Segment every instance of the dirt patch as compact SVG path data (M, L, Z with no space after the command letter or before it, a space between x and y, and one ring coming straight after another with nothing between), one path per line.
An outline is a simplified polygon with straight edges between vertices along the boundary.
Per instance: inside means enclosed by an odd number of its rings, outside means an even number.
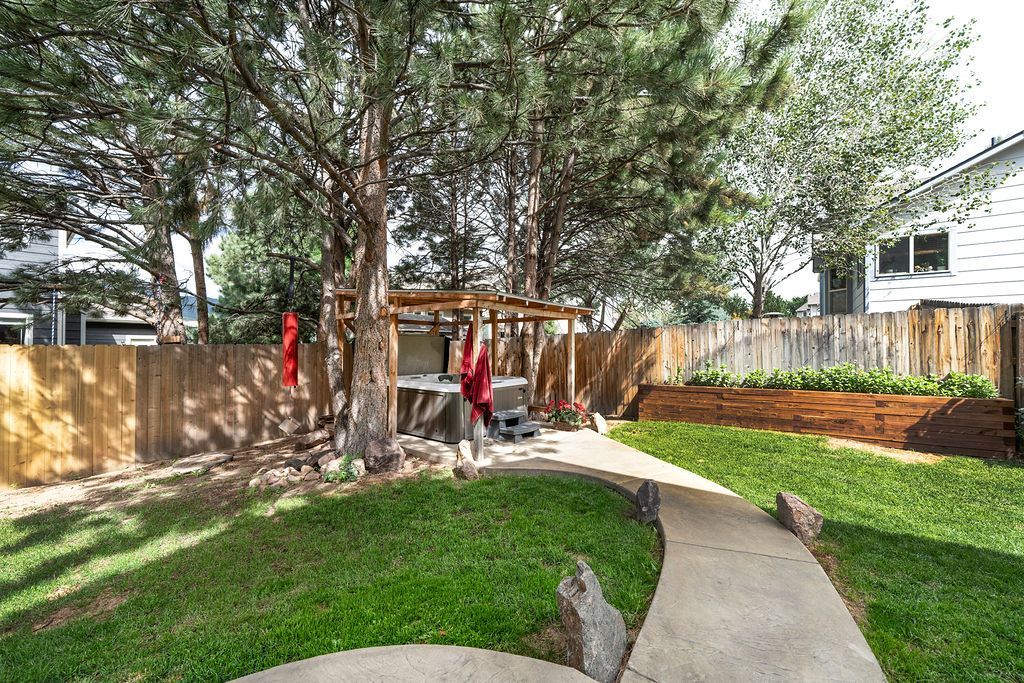
M115 509L119 510L156 501L172 501L177 499L200 500L209 508L227 514L239 509L252 494L247 484L260 471L269 468L280 468L287 459L300 455L316 454L317 449L297 453L293 447L301 436L277 439L252 446L220 451L232 455L232 459L201 474L186 474L172 471L172 460L148 464L77 480L19 489L0 491L0 517L17 518L53 509L100 511ZM280 491L281 499L311 494L334 495L348 495L382 483L440 473L449 467L409 456L403 469L398 472L360 477L357 481L347 483L305 482L272 491ZM273 506L266 512L269 518L277 512Z
M839 449L845 448L861 450L874 454L895 459L908 464L934 464L945 460L946 456L886 447L849 440L830 437L827 444L832 448Z
M830 579L851 615L860 626L866 619L866 606L863 600L853 597L849 588L838 576L838 560L819 544L815 543L809 548Z
M564 663L567 646L567 636L563 626L559 623L553 622L540 631L525 636L522 640L522 644L533 657L555 662Z
M109 588L103 591L87 605L69 606L62 607L45 619L32 625L32 631L37 632L58 627L74 619L85 617L92 618L103 617L111 612L127 599L128 595L124 593L116 594Z

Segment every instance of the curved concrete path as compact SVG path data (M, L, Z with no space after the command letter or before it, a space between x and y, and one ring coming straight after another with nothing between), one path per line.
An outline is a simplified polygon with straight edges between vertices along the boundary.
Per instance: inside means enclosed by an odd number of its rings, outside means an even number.
M498 443L488 448L482 467L484 474L556 474L592 478L632 496L644 479L658 481L662 500L659 522L664 542L664 562L652 603L620 680L629 683L693 680L732 681L885 681L884 674L831 582L810 552L771 516L722 486L586 429L576 433L545 430L540 437L517 444ZM240 679L261 682L291 680L457 680L550 681L591 680L566 667L508 654L468 648L417 645L374 648L342 652L288 664ZM454 462L454 447L402 435L398 438L409 454L444 462Z
M550 681L557 683L593 683L592 679L571 668L527 657L468 647L429 645L403 645L367 648L338 652L286 664L238 679L235 683L291 683L295 681L306 683L366 683L372 681L507 681L515 683Z

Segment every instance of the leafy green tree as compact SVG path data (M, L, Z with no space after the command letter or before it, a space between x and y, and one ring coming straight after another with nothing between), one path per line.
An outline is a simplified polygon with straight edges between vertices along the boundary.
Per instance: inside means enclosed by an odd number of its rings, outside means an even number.
M842 267L864 256L867 247L898 226L960 220L984 199L984 178L912 205L892 201L914 186L923 173L956 152L968 138L967 123L975 108L966 100L971 84L959 75L973 37L969 27L948 21L936 26L929 22L925 0L906 6L893 0L834 0L820 4L816 16L790 55L792 84L779 106L756 112L728 138L723 148L727 181L750 196L733 214L718 214L706 236L705 250L719 251L739 286L751 297L754 317L764 313L766 293L811 261L811 250L828 263ZM762 22L760 10L752 25Z

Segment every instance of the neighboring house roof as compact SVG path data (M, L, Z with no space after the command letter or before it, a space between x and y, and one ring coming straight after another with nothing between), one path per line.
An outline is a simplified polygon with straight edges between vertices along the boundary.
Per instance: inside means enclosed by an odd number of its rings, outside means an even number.
M1024 141L1024 130L995 143L978 153L941 171L929 178L923 181L917 186L903 195L905 197L912 197L925 192L947 180L951 177L968 169L983 163L1005 150L1019 143Z
M798 311L806 311L820 306L820 294L817 290L807 295L807 301L801 306L796 309Z

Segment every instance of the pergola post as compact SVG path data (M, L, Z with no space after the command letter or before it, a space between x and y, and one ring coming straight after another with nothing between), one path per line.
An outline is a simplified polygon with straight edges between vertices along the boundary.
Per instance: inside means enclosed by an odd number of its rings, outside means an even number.
M498 346L499 340L498 311L495 309L490 309L490 316L491 342L490 355L491 371L493 376L498 374L498 361L499 355Z
M388 433L391 438L397 437L397 387L398 365L398 315L393 313L390 317L389 334L388 365Z
M567 366L566 370L567 376L567 390L570 402L576 402L575 369L575 318L568 318L567 351Z
M480 309L475 306L472 310L472 368L474 371L479 354L481 333ZM483 454L483 419L476 422L473 426L473 458L479 462Z

